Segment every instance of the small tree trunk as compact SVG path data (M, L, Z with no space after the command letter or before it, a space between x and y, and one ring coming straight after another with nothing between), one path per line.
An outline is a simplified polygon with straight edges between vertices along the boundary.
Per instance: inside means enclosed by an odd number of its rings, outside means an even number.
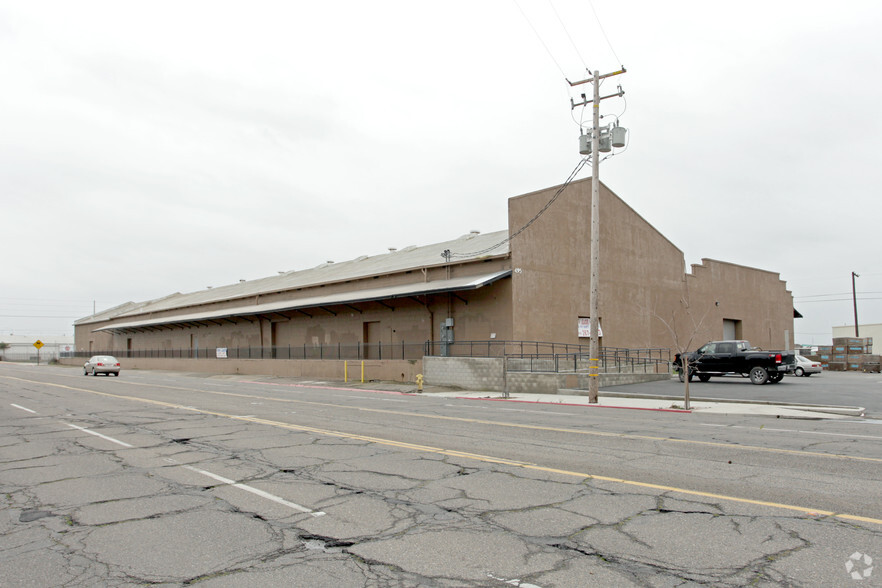
M680 371L685 374L684 381L684 407L687 411L691 409L690 404L690 390L691 368L689 365L689 361L681 355L683 366Z

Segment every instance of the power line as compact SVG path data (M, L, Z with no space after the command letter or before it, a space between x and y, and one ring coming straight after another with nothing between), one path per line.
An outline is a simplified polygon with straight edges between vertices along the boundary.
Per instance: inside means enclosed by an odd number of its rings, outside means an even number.
M0 314L0 318L58 318L71 319L82 318L81 316L61 315L14 315ZM91 316L89 315L82 315L85 316Z
M542 44L549 56L555 64L563 77L567 76L547 45L542 38L523 9L520 5L517 0L512 0L518 8L539 41Z
M543 214L555 201L569 185L589 160L589 158L583 158L571 173L564 183L558 189L549 201L537 212L538 213L519 229L508 237L492 246L479 251L466 253L449 253L449 258L462 258L478 256L494 250L512 240L525 230Z
M622 62L617 55L606 33L592 2L589 0L589 5L591 8L600 29L612 53L615 58L617 63L621 64Z
M586 71L590 69L586 63L574 41L569 32L565 24L561 18L552 1L553 0L548 0L548 1L560 24L567 36L569 40Z
M808 295L796 297L795 296L794 300L801 300L805 298L815 298L829 296L834 296L851 295L853 292L842 292L838 293L832 293L824 294ZM863 292L858 292L858 294L882 294L882 291L865 291Z
M794 300L794 302L799 304L816 303L834 302L847 301L852 301L851 297L846 298L840 298L820 300L804 300L798 301ZM860 301L871 300L882 300L882 297L867 297L863 298L859 297L856 299Z

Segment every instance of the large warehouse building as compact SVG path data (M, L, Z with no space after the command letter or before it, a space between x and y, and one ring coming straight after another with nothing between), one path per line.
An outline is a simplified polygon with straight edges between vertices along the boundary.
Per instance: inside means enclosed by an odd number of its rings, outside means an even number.
M486 234L470 233L452 241L402 249L239 283L137 303L128 303L75 322L77 352L115 351L124 356L239 357L247 357L317 358L338 357L358 351L353 357L415 359L438 352L439 346L426 347L426 341L469 342L536 341L569 344L588 344L591 208L591 178L571 183L548 210L510 241L506 239L532 220L558 191L558 186L509 199L509 230ZM777 273L707 259L687 270L683 253L602 183L600 193L601 256L599 300L602 347L672 349L690 338L697 344L719 338L744 338L763 348L792 348L794 311L792 295Z

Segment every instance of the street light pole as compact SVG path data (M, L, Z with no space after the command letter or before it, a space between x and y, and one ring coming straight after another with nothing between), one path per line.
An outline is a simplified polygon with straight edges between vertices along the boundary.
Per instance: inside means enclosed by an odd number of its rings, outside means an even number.
M855 278L860 277L858 273L852 272L853 301L854 310L855 330L855 337L858 339L859 335L858 316L856 299Z

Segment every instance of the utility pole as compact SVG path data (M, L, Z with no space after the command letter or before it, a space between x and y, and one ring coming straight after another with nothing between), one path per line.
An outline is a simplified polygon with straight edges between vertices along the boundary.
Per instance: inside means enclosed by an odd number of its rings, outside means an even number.
M852 272L853 299L854 312L855 328L855 337L858 339L859 335L858 316L856 299L855 280L856 277L860 277L858 273Z
M590 307L589 382L589 403L598 403L599 390L600 351L599 346L599 269L600 265L599 220L599 169L601 146L601 133L599 107L602 100L613 97L621 97L624 93L619 85L616 94L600 97L600 80L627 72L623 66L620 70L602 75L596 69L591 78L576 82L568 82L571 87L590 82L593 86L593 98L591 102L593 113L591 140L592 176L591 220L591 239L590 252L591 258L589 303ZM605 151L610 151L612 146L624 146L624 131L620 135L620 144L616 144L617 138L611 137L609 128L604 128ZM582 94L583 101L577 104L571 99L571 109L588 104L586 95ZM585 141L580 138L580 152L584 153ZM616 125L615 129L625 130Z

